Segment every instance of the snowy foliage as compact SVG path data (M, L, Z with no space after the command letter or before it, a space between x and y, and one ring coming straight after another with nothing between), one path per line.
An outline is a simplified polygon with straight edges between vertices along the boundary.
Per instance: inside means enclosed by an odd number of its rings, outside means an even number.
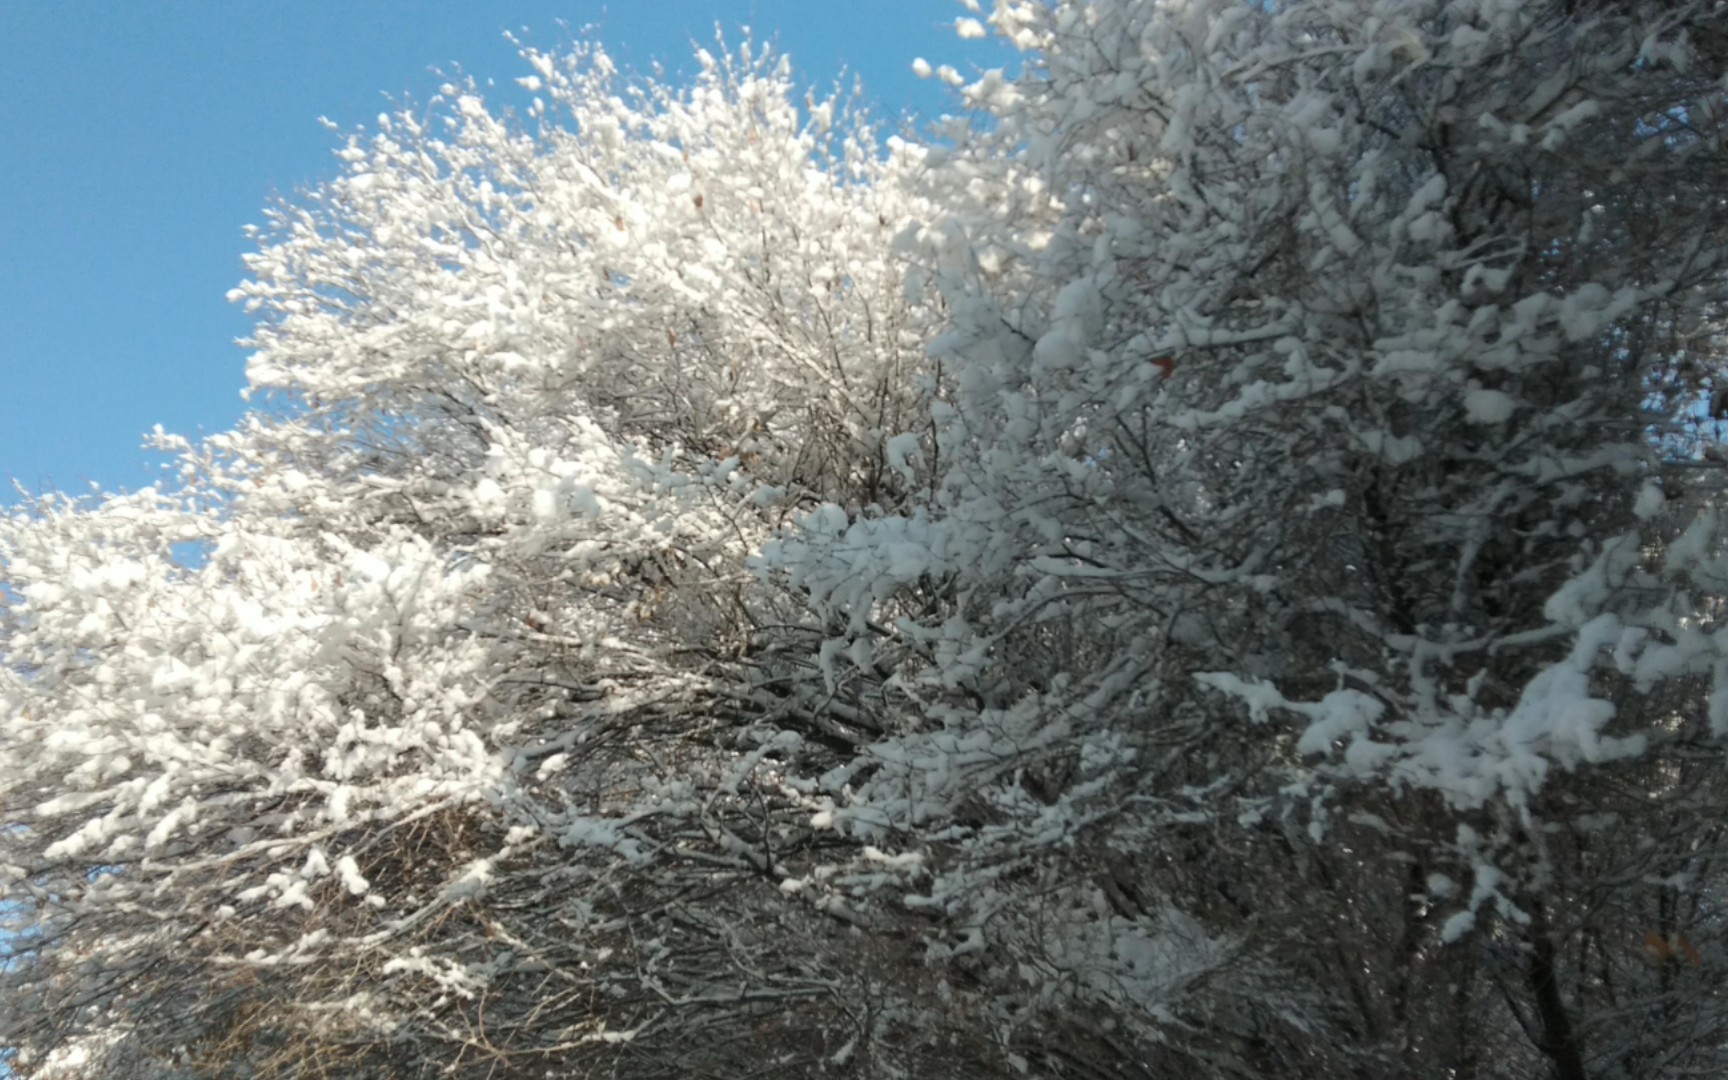
M709 57L688 89L622 78L601 50L525 55L526 116L496 111L468 84L347 138L332 182L272 211L235 297L257 314L249 378L277 407L200 444L158 435L182 463L176 487L87 501L48 497L0 522L0 882L23 929L7 946L0 1039L42 1075L1198 1076L1680 1077L1728 1069L1724 736L1728 736L1728 556L1714 448L1699 437L1722 375L1728 15L1709 2L1003 0L955 23L961 38L995 33L1026 54L1022 72L941 73L967 110L923 143L879 138L847 101L798 95L784 60L749 49Z

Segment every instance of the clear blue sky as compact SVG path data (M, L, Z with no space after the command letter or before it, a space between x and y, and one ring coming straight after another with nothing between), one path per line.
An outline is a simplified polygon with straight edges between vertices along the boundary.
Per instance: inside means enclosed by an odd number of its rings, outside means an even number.
M223 294L242 277L243 229L275 193L292 193L333 173L335 138L317 122L322 115L349 130L391 107L390 97L425 100L441 80L432 68L508 83L527 71L501 34L507 29L542 48L563 46L573 33L599 38L622 66L689 71L691 43L710 44L717 23L735 40L744 24L790 53L804 81L829 86L843 70L861 79L880 113L933 116L951 107L942 87L910 73L915 56L960 67L1005 62L998 48L953 37L952 21L968 13L954 0L643 0L611 4L530 0L122 0L0 0L0 488L0 505L13 501L11 477L32 489L140 488L159 475L138 444L153 424L187 435L222 430L240 415L247 319Z

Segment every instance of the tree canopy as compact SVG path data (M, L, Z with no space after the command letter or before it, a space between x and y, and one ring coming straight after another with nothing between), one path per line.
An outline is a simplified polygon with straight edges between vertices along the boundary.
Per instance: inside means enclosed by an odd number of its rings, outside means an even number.
M785 58L751 45L706 54L688 86L621 74L599 47L523 52L527 109L497 107L469 82L345 137L334 180L270 209L234 298L255 314L248 378L269 407L201 442L158 432L177 478L142 493L43 497L0 520L0 894L15 930L0 948L0 1041L21 1076L1185 1077L1679 1078L1728 1070L1728 771L1728 576L1717 443L1728 276L1728 12L1712 0L1003 0L957 29L1000 35L1025 55L1022 71L940 72L963 106L925 135L889 137L849 99L802 93Z

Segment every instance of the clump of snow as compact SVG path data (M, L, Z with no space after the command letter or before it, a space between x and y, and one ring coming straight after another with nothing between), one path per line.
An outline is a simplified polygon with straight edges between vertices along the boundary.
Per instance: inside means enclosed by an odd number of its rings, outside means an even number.
M1379 700L1353 689L1341 689L1328 694L1319 701L1302 707L1312 720L1297 742L1297 753L1312 754L1329 752L1334 741L1347 738L1365 737L1384 713L1386 707Z
M1503 423L1511 418L1517 407L1515 399L1503 392L1474 386L1463 396L1467 418L1473 423L1485 425L1495 425Z
M1633 514L1641 520L1649 520L1660 515L1666 507L1666 498L1660 486L1654 483L1646 482L1640 489L1633 505Z

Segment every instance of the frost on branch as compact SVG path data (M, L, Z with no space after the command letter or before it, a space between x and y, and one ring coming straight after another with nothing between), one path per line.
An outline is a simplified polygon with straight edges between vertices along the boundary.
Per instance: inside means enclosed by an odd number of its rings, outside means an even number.
M1723 305L1722 17L1704 3L1070 2L973 5L960 36L995 33L1027 56L1023 73L935 68L970 112L923 144L877 140L845 101L800 99L775 57L709 55L686 90L621 79L601 52L526 56L527 115L500 114L469 84L347 140L336 180L270 216L237 297L254 309L252 384L282 406L182 452L181 487L84 503L49 500L0 523L5 897L28 923L7 966L0 1042L58 1074L756 1076L1682 1076L1722 1071L1722 737L1728 725L1715 417Z

